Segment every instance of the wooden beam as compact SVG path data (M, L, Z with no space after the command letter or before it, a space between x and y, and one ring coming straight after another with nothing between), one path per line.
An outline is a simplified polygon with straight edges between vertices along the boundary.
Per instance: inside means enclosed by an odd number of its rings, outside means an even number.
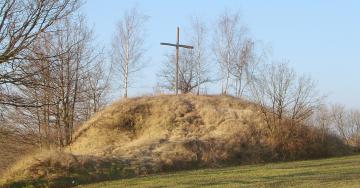
M176 95L178 95L178 88L179 82L178 84L179 70L179 36L180 30L179 32L179 27L177 27L177 35L176 50L176 89L175 87L176 91Z
M193 46L185 45L180 45L180 44L177 46L184 48L193 49L194 47Z
M160 43L160 45L174 46L174 47L178 46L176 44L166 43Z
M160 45L164 45L168 46L179 47L190 49L193 49L195 47L187 45L183 45L179 44L180 45L169 43L160 43Z

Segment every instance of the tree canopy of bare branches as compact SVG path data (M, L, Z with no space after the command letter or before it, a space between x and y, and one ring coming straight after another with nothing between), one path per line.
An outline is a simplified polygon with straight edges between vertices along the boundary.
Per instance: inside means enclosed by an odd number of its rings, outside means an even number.
M188 54L194 58L190 59L194 61L192 67L189 67L194 69L196 82L196 94L199 95L201 90L201 86L206 83L212 81L210 78L211 74L210 71L210 67L211 65L209 61L209 55L207 49L208 43L207 38L208 40L208 29L206 25L203 21L196 17L191 20L191 26L190 39L189 43L194 47Z
M331 105L330 114L329 112L332 121L332 125L337 133L346 143L357 147L360 149L360 111L356 110L350 110L346 109L343 105L336 104L332 106Z
M0 104L19 106L31 106L31 104L24 104L19 96L12 96L13 92L8 90L11 85L33 85L36 83L29 83L24 81L25 79L38 72L29 72L24 69L23 63L30 60L35 57L28 55L36 52L31 50L31 46L40 36L46 33L56 32L59 28L55 26L59 21L69 16L79 8L79 1L73 0L40 0L36 1L30 0L4 0L0 2ZM47 54L46 58L50 58L52 56Z
M8 118L13 125L13 130L33 130L35 136L37 136L39 145L49 147L49 145L55 143L60 147L70 144L72 140L72 135L75 128L79 123L85 121L92 114L101 108L103 98L107 88L107 74L101 68L102 61L101 52L97 51L91 44L92 38L92 33L87 27L83 18L80 17L71 19L63 19L58 24L59 29L55 32L42 34L31 44L32 54L33 58L23 64L24 70L37 73L26 78L25 81L37 84L18 86L15 93L20 96L26 103L30 103L34 105L21 108L15 108L8 110L7 114ZM51 54L51 58L47 57Z
M128 89L130 84L131 78L135 72L139 71L144 65L143 59L145 54L144 39L145 35L144 28L144 24L147 22L148 18L146 15L141 14L137 8L134 8L129 11L125 13L123 17L119 22L116 29L112 43L111 57L114 69L120 74L124 96L126 99L128 95Z
M285 120L290 120L296 124L301 124L311 116L314 111L319 105L322 97L318 96L314 82L307 76L302 76L298 77L294 71L285 63L278 64L274 64L266 65L260 70L251 87L252 96L256 103L260 105L261 111L265 115L265 120L270 130L274 130L276 126L280 124Z
M240 96L243 89L242 86L242 81L244 78L248 64L250 63L253 50L253 41L248 37L247 33L247 29L244 24L241 23L239 13L233 13L226 11L217 19L216 25L215 32L213 40L213 51L215 55L221 71L222 85L222 94L229 94L230 81L231 81L233 75L235 78L235 90L236 96Z
M22 59L26 57L26 52L34 40L42 33L54 31L52 26L58 21L64 18L73 12L78 8L78 3L73 0L41 0L37 1L27 0L5 0L0 3L0 15L1 19L0 28L0 64L19 59Z
M193 91L197 88L204 83L208 80L197 80L198 73L196 69L197 67L194 51L184 50L180 50L179 61L179 86L178 86L181 93L189 93ZM159 74L159 76L162 80L160 86L168 90L174 90L176 86L175 85L175 67L176 57L174 53L173 53L166 56L167 58L164 64L163 68Z

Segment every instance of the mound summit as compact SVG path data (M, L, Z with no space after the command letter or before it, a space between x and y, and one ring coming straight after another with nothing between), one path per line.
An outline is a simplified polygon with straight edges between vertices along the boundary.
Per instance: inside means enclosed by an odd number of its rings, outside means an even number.
M162 96L141 97L121 100L112 104L96 114L79 128L73 137L73 143L62 151L46 151L33 155L28 156L17 163L5 173L6 185L20 185L31 184L37 186L46 185L51 187L62 186L67 186L103 180L129 177L173 170L206 167L215 167L232 164L257 163L269 161L290 160L321 157L335 155L340 152L338 148L343 147L340 142L328 135L326 143L320 141L320 137L317 130L308 126L290 127L283 127L281 134L288 136L287 140L280 141L269 134L257 105L238 98L227 96L160 95Z

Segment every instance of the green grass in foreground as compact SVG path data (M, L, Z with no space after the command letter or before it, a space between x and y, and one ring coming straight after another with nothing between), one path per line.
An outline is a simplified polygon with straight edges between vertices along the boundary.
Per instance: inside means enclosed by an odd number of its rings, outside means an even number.
M109 188L116 187L200 187L290 187L360 187L360 155L353 156L318 160L266 164L262 165L250 165L224 168L214 169L209 169L186 171L142 177L112 181L80 186L86 188L105 187Z

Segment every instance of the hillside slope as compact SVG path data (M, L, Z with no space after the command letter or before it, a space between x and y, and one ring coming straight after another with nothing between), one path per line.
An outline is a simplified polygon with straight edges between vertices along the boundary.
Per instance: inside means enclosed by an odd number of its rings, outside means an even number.
M329 136L325 144L321 144L316 130L305 126L285 128L280 132L290 138L282 142L276 142L276 138L271 137L262 120L263 119L256 105L236 98L225 96L194 96L190 95L170 96L161 96L136 98L118 101L97 114L82 126L75 134L73 143L62 152L45 152L28 157L20 161L7 172L5 178L9 185L21 185L29 183L37 185L48 184L52 182L56 185L75 185L80 183L149 174L164 171L203 167L212 167L229 164L257 163L266 161L287 160L321 157L341 154L341 143Z

